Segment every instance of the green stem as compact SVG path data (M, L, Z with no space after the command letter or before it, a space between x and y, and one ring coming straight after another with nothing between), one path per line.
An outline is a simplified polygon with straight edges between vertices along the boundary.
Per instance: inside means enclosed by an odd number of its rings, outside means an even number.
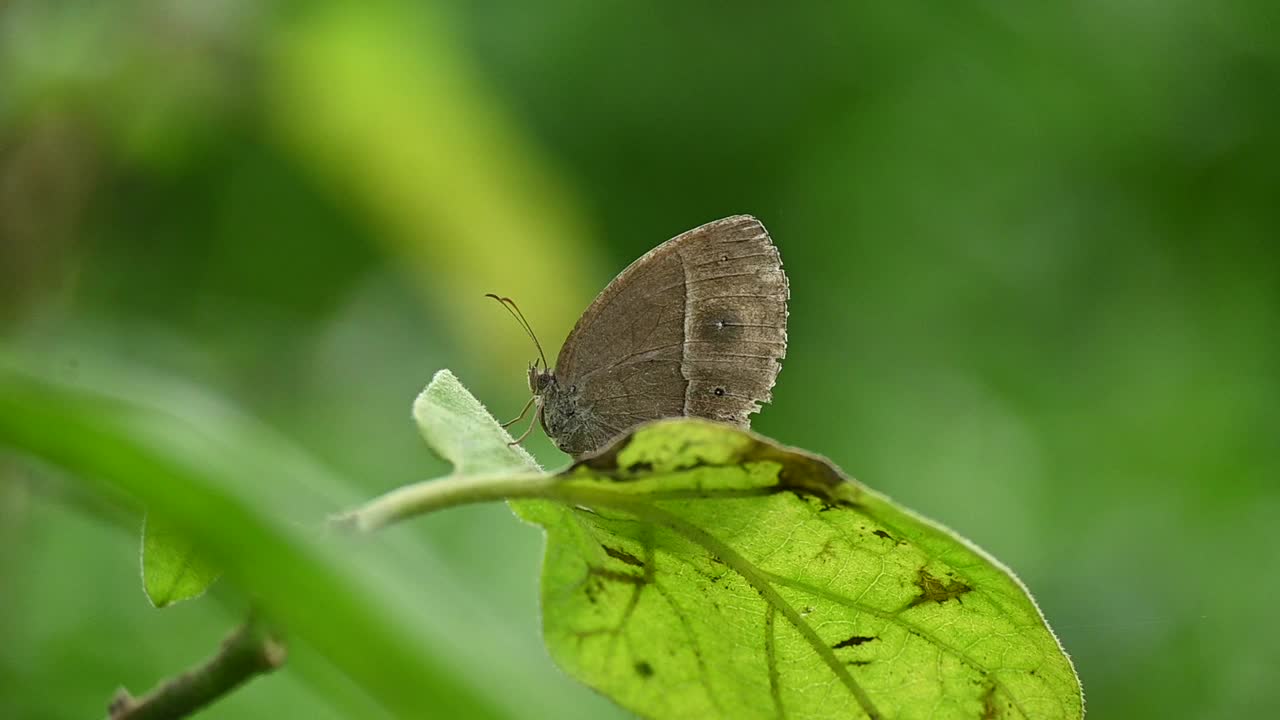
M417 483L398 488L378 497L358 508L332 518L331 523L337 527L364 532L377 530L404 519L450 507L518 498L548 497L554 494L554 487L559 481L556 476L539 473L524 474L484 475L467 476L457 475Z

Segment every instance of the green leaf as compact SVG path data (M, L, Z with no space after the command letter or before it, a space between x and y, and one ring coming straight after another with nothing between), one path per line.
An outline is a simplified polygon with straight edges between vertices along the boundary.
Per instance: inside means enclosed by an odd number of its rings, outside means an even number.
M457 379L449 370L440 370L413 403L413 416L423 437L435 452L454 466L455 474L476 475L507 471L514 472L541 469L524 447L510 443L512 438L483 406Z
M642 716L656 718L1028 718L1081 718L1084 704L1075 670L1023 585L1007 569L965 540L846 477L827 461L734 428L689 418L646 425L554 478L524 477L435 480L385 504L401 506L395 517L503 494L541 499L511 501L516 514L547 529L542 591L544 638L553 657L566 672ZM461 469L528 470L533 462L506 445L509 437L450 374L441 372L419 399L414 413L427 440Z
M903 509L845 476L824 460L734 428L691 418L653 423L565 472L558 492L573 505L528 516L548 529L548 545L543 579L544 635L554 658L567 672L643 716L666 718L1079 718L1083 699L1074 669L1025 589L1007 569L954 534Z
M368 707L368 697L390 717L517 717L521 708L518 700L502 696L496 688L510 686L503 678L483 675L483 668L515 671L493 655L493 641L468 647L449 640L466 614L423 614L420 579L403 572L386 543L357 543L319 531L322 518L355 500L347 485L274 432L197 389L149 375L110 374L87 387L60 377L56 363L33 360L16 362L0 353L0 449L42 460L106 495L126 494L158 516L170 518L224 570L228 580L250 594L267 619L329 663L290 664L291 672L305 676L332 699L353 697L333 682L333 668L360 690L358 706ZM419 556L417 565L431 567L428 556ZM370 718L369 711L349 715Z
M440 370L414 402L414 417L421 433L431 448L456 468L452 476L402 487L374 500L358 510L331 517L333 526L370 531L425 512L457 504L493 501L539 493L545 489L549 478L524 448L514 444L510 435L458 381L449 370Z
M214 563L202 555L181 529L153 514L148 514L143 523L141 562L144 590L151 603L158 608L201 596L220 575L220 571Z

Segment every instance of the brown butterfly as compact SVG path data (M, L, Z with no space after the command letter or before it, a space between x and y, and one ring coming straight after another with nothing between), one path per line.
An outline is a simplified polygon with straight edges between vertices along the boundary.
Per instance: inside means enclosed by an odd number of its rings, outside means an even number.
M532 396L515 423L536 400L542 428L561 450L576 457L591 452L637 424L665 417L696 416L747 427L751 416L768 400L786 350L789 285L777 250L762 224L752 216L738 215L708 223L670 239L632 263L604 288L583 314L564 343L554 368L530 365L528 376ZM527 322L510 299L489 295L508 307L533 337Z

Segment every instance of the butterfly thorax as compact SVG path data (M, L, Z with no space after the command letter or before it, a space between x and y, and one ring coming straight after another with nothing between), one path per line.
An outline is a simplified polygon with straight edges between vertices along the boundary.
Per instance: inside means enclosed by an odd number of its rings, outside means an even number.
M566 386L559 382L552 370L535 371L531 369L530 377L531 389L539 398L539 417L546 433L562 451L575 455L594 448L601 439L592 437L591 409L581 405L577 385Z

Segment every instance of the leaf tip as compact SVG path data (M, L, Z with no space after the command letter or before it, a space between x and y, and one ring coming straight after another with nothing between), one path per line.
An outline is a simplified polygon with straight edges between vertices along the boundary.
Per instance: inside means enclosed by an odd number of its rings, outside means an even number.
M144 516L140 542L139 564L144 594L152 607L159 609L202 596L221 574L219 569L206 557L173 525L157 519L149 512Z

